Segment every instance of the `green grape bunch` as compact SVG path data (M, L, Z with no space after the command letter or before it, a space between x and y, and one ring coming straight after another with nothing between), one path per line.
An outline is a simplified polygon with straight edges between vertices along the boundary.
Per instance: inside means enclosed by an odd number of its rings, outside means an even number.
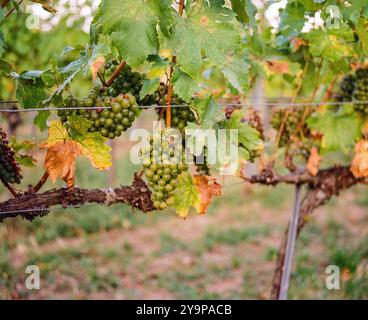
M115 97L122 94L130 94L134 96L137 102L141 106L146 106L154 104L155 100L153 95L148 95L142 99L140 99L140 92L143 86L144 81L146 78L145 74L142 74L136 71L133 71L129 65L126 65L123 69L119 75L114 81L110 87L105 91L108 96ZM119 64L118 60L113 60L105 65L105 72L110 75L113 73Z
M293 142L291 146L295 149L294 154L299 155L307 159L310 155L312 148L315 147L318 149L321 147L321 135L318 134L311 131L308 127L305 120L302 128L298 132L298 126L302 123L305 111L302 109L291 108L289 112L285 122L284 129L281 135L279 145L280 147L284 147L288 146L289 142L291 141L292 137L296 138ZM287 109L284 109L275 111L271 123L272 127L278 132L284 119Z
M264 129L263 124L261 117L258 112L257 112L253 109L249 109L247 113L241 120L242 122L247 124L251 127L255 129L259 132L260 138L263 140L265 137Z
M194 159L196 167L197 173L201 175L209 176L211 175L210 168L208 164L207 153L207 147L204 147L202 152L199 156L195 156Z
M337 97L339 101L351 101L355 88L355 83L356 79L354 75L348 75L341 81L340 86L340 91Z
M184 130L188 123L195 121L195 113L191 110L189 106L185 106L186 102L178 97L177 95L173 94L171 101L172 108L171 109L171 124L173 128L177 128L179 130ZM155 94L156 102L159 106L163 106L167 105L167 87L165 84L161 83ZM162 108L157 108L158 115L162 119L166 119L166 109Z
M143 160L144 172L149 187L152 191L151 199L155 208L159 210L163 210L173 205L173 195L178 183L178 176L183 172L188 171L188 166L181 161L184 159L182 149L178 150L175 144L161 139L157 142L151 137L150 146L141 150L141 156Z
M344 77L340 84L339 91L337 95L337 101L354 101L358 102L354 104L354 110L367 116L368 114L368 68L359 68L354 74L350 74Z
M92 126L89 128L89 132L99 132L102 136L112 140L118 137L132 126L141 111L134 96L129 93L128 94L120 95L114 98L110 97L98 97L96 88L90 92L88 97L84 99L76 99L72 97L68 97L65 101L65 107L76 106L82 109L75 110L59 110L58 114L63 123L67 122L67 117L74 114L79 115L92 122ZM90 110L88 109L92 107L96 107Z
M356 71L355 78L356 78L354 91L353 92L353 100L359 101L366 102L366 103L355 104L354 107L357 112L360 112L366 115L368 115L368 73L368 68L361 68Z
M1 180L7 183L12 184L20 184L22 177L19 165L15 158L15 152L10 148L6 133L0 128L0 176Z
M288 112L283 131L281 135L279 143L280 147L286 147L293 136L297 133L297 129L303 118L304 112L302 109L298 110L294 108L289 110L285 109L277 110L275 111L271 120L271 126L278 132L279 132L281 125L285 118L286 112ZM299 135L299 140L305 137L310 136L310 131L305 123Z

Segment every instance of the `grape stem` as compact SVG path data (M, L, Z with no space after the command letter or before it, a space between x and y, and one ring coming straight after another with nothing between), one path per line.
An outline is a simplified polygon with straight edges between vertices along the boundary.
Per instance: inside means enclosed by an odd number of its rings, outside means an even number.
M112 85L115 80L120 74L122 70L123 70L126 65L126 61L122 61L115 70L109 79L107 80L106 85L108 87Z
M12 8L6 15L5 17L8 18L15 10L15 8ZM21 0L18 2L18 6L20 6L22 4L23 0Z
M176 63L176 58L175 54L172 58L172 64L170 67L170 72L168 82L167 104L166 113L166 127L169 128L171 127L171 106L173 91L172 77L173 71L173 67ZM179 15L182 17L185 6L185 0L180 0L179 3Z
M35 193L37 193L43 186L47 181L49 177L49 175L47 171L46 171L37 184L37 185L32 188L32 191Z
M338 79L338 76L336 76L331 83L327 89L327 90L323 98L323 101L327 101L330 100L330 99L333 94L333 90Z
M297 125L297 127L294 133L290 138L286 147L285 155L284 159L285 165L290 171L294 171L296 169L294 164L293 163L293 156L290 152L291 144L296 142L298 139L299 132L303 137L303 126L304 128L306 118L312 113L312 110L311 106L307 106L304 111L304 112L300 121ZM318 81L316 87L315 85L310 101L312 104L317 94L318 90L320 86L320 81ZM323 59L322 59L319 64L318 69L318 79L320 79L320 75L322 67Z
M18 194L11 185L0 177L1 181L3 184L15 198L16 196L17 198Z
M185 8L185 2L184 0L180 0L179 5L179 15L182 16L183 14L183 12Z
M103 86L106 87L107 85L103 75L102 75L100 71L98 71L97 74Z
M299 95L302 88L303 82L303 78L307 71L309 64L309 60L307 60L303 71L301 75L300 74L300 79L299 83L292 100L291 103L295 103L296 100ZM275 144L276 148L278 147L281 139L282 134L283 134L286 122L288 117L290 113L290 109L288 109L285 114L281 124L279 130L277 134L276 142Z
M6 7L9 2L9 0L2 0L1 5L2 8Z

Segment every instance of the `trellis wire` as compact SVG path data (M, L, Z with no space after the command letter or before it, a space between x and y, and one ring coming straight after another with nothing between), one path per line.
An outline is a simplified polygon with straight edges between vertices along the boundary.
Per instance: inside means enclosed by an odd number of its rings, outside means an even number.
M2 215L13 214L19 214L35 212L44 212L50 209L46 207L42 208L37 208L20 210L16 210L10 211L0 212L0 219ZM99 207L102 205L94 204L90 204L86 205L75 206L69 206L66 208L64 208L64 210L69 209L92 208L90 207ZM63 208L61 207L59 208L55 208L55 210L58 210Z
M320 106L334 106L347 105L368 104L367 101L345 101L341 102L335 101L328 101L324 102L295 102L297 103L287 102L284 103L280 102L250 103L219 103L218 105L222 106L237 107L297 107ZM111 109L111 107L48 107L46 108L17 109L0 109L0 113L17 113L21 112L24 113L28 112L47 111L72 110L100 110ZM151 105L147 106L138 106L142 109L159 108L166 108L167 105ZM189 107L189 104L181 104L179 105L171 105L172 108ZM0 104L17 104L17 101L0 101Z

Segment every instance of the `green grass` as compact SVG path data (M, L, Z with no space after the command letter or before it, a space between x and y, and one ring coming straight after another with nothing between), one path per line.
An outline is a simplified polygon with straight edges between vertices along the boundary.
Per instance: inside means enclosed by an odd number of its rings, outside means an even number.
M226 245L236 245L243 242L247 242L254 241L260 237L267 236L270 232L270 228L267 226L258 226L242 229L235 228L231 228L224 230L220 230L213 228L209 228L204 237L202 241L202 245L204 250L211 250L217 245L221 244Z
M160 236L160 250L158 254L162 255L180 250L186 250L188 249L188 245L182 241L178 239L177 239L170 234L166 233L161 233Z

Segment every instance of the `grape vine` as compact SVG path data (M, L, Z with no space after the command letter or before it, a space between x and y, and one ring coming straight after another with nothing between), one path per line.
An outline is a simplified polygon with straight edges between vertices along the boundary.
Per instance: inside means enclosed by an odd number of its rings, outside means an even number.
M186 217L192 208L204 214L215 195L211 183L235 162L237 169L233 174L247 182L269 185L284 183L307 186L302 219L339 192L359 183L366 184L368 176L368 69L367 6L364 1L336 2L342 17L339 31L327 25L327 2L289 1L281 11L279 27L269 26L262 10L258 10L250 1L180 1L177 7L173 1L103 0L92 20L88 43L84 46L68 47L63 50L63 64L52 62L44 70L18 71L22 68L12 65L12 54L7 52L3 39L10 38L11 32L0 31L0 73L15 90L10 95L20 103L20 111L38 111L33 123L43 131L47 130L48 139L39 145L46 149L45 172L39 182L20 190L13 190L12 184L21 184L21 158L10 144L4 131L0 128L0 178L15 198L0 204L0 220L19 215L28 219L45 215L54 205L77 206L90 202L102 204L125 203L144 212L174 208L181 217ZM117 139L130 130L142 113L154 108L163 129L174 128L184 135L179 148L169 140L151 138L148 147L142 149L140 155L145 160L135 177L133 186L107 190L88 190L75 187L76 157L86 157L95 169L106 170L113 165L109 140ZM209 146L205 144L199 152L188 151L185 144L196 139L185 135L187 129L213 131L217 140L222 132L237 131L237 139L225 138L222 142L237 150L238 158L221 154L225 161L209 164ZM282 93L285 99L278 103L269 118L261 114L250 94L258 80L264 81L268 92L277 97ZM65 181L67 189L39 192L48 179ZM6 0L0 6L0 23L6 25L12 10ZM248 163L259 161L260 173L249 176L246 171ZM283 155L287 174L278 175L275 164ZM323 27L305 20L311 14L321 15L324 23ZM87 94L76 94L79 84L88 82L90 89ZM253 102L256 110L244 112L243 107ZM340 159L350 162L349 166L339 167ZM264 108L274 106L266 101L259 104ZM183 163L182 159L193 160L195 165ZM44 4L45 11L54 12L53 8ZM285 246L284 242L279 255L279 264ZM299 222L299 230L306 224L304 220ZM330 154L337 161L331 166ZM316 198L319 191L323 192L323 198ZM277 272L275 284L281 279ZM298 155L297 164L292 161Z

